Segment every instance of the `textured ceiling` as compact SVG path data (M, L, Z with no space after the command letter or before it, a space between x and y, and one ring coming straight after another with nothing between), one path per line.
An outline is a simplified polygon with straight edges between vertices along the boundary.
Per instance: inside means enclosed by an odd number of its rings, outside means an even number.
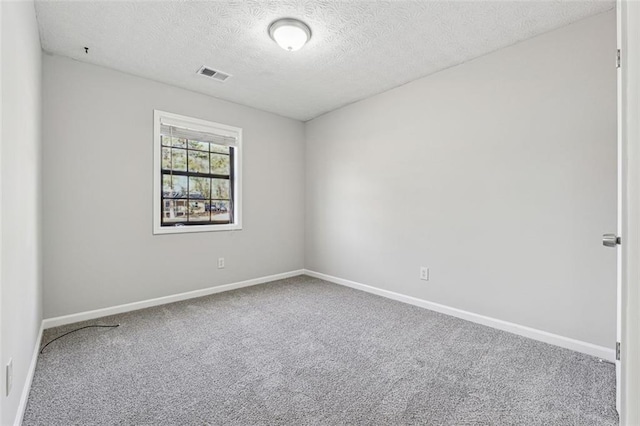
M326 112L525 39L614 7L614 1L498 1L494 2L424 1L287 1L171 1L149 2L127 1L37 1L36 8L43 49L49 52L112 68L301 120L308 120ZM302 50L292 53L284 51L269 38L267 28L272 21L281 17L297 17L309 24L313 33L311 40ZM232 74L232 78L222 83L197 75L196 71L204 65ZM85 54L83 46L90 47L89 54Z

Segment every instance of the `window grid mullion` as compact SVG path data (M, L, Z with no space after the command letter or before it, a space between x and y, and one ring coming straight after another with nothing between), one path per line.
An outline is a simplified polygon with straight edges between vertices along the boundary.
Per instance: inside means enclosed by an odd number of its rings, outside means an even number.
M230 147L228 153L211 152L211 144L209 144L208 159L209 173L193 172L190 171L190 151L207 152L195 149L190 149L189 143L189 139L185 139L186 171L180 171L174 170L175 165L173 155L173 138L170 150L170 170L161 169L161 176L169 175L171 179L171 187L173 191L173 175L187 177L187 192L185 198L181 198L185 203L186 226L213 224L230 224L234 223L234 207L233 198L235 194L234 187L234 176L235 168L234 149ZM190 222L191 216L191 198L190 177L200 177L209 179L209 220L205 222ZM223 175L211 173L212 169L211 153L219 155L227 155L229 158L229 167L230 171L229 175ZM229 199L213 198L213 179L229 180ZM223 201L229 203L229 220L214 220L213 215L212 206L214 201ZM165 201L174 202L174 207L177 208L178 198L165 198L163 189L161 192L161 212L162 222L164 222L165 217Z

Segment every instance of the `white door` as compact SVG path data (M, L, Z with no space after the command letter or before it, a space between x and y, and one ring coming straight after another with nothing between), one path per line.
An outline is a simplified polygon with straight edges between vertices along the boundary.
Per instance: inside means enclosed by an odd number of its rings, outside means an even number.
M616 236L622 236L622 216L623 208L622 204L623 190L623 169L622 158L623 160L622 137L623 132L622 125L622 86L620 60L620 52L622 40L621 5L619 0L616 2L617 16L617 45L618 51L617 64L617 171L617 223ZM620 414L621 392L621 364L619 354L619 345L622 340L622 252L622 246L616 242L615 246L617 251L617 298L616 321L616 342L618 342L616 349L616 359L615 363L616 371L616 409Z
M618 18L618 47L621 51L622 58L618 78L620 83L619 96L619 132L621 136L621 195L621 219L620 223L622 242L618 255L621 259L618 322L618 333L621 344L621 362L615 364L621 372L618 376L617 393L619 401L618 408L621 425L640 425L640 346L640 295L638 283L640 283L640 218L640 119L640 32L640 2L629 0L617 0Z

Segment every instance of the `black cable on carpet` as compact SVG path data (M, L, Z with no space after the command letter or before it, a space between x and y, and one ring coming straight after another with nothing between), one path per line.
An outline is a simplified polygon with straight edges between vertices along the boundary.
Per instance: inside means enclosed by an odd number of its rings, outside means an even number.
M40 354L42 354L45 348L52 343L57 340L67 335L78 331L83 329L90 328L114 328L119 327L119 323L115 325L90 325L81 327L68 332L61 335L48 342L48 343L44 345L40 351Z

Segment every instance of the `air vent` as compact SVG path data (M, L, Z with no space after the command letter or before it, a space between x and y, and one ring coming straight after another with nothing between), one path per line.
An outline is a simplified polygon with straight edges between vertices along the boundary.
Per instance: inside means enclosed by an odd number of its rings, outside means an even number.
M198 74L215 80L223 82L227 80L227 79L232 76L223 72L212 69L205 66L203 66L203 67L199 69Z

